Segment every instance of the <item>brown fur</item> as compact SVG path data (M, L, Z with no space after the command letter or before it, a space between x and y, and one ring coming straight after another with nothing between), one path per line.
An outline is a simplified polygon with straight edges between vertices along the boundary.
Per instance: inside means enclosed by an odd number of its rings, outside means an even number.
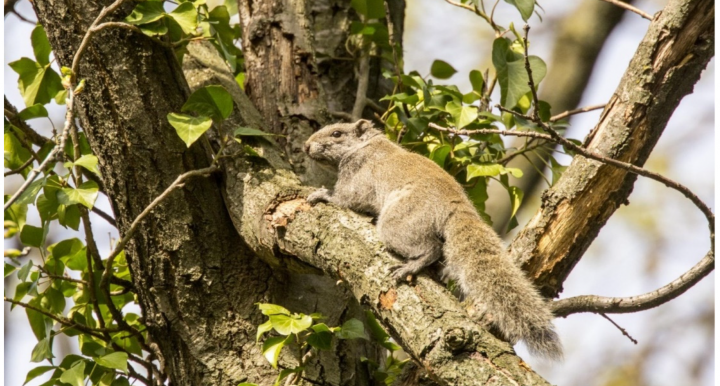
M362 120L352 124L336 124L325 127L310 137L305 145L305 150L312 159L338 170L338 180L333 191L319 189L307 198L310 203L324 201L377 217L377 231L385 245L408 261L392 274L398 281L416 273L444 256L446 265L445 274L456 281L462 291L472 302L481 317L492 322L512 344L523 338L531 352L556 359L562 357L562 347L552 325L553 316L545 302L520 269L506 254L499 237L480 217L461 186L448 174L433 162L424 157L407 151L388 140L367 121Z

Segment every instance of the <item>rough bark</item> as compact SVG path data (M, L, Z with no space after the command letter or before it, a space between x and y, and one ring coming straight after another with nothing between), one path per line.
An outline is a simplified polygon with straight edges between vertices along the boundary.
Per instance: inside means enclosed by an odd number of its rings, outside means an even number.
M614 94L608 103L599 122L584 142L592 152L641 166L645 163L680 100L689 93L714 54L714 2L709 0L673 0L655 17ZM621 204L626 204L637 176L618 168L576 156L557 184L543 194L541 207L525 228L511 244L511 253L540 287L544 295L555 298L562 289L562 283L608 219Z
M623 18L624 10L618 6L597 0L585 0L570 14L565 17L559 25L557 35L548 67L549 71L540 88L540 98L550 104L554 114L577 108L589 81L596 61L610 34ZM546 145L536 151L527 153L529 160L519 156L509 163L508 167L521 168L524 177L518 180L518 186L527 194L532 193L539 186L546 186L545 181L537 170L544 170L549 154L556 145ZM495 230L502 233L506 229L511 210L504 187L492 183L486 207L491 208ZM514 146L519 147L526 141L517 138Z
M240 20L243 28L243 47L247 72L246 93L263 117L268 131L286 136L277 140L285 152L294 170L304 182L314 185L332 185L334 177L323 170L315 171L302 152L302 145L312 133L332 120L330 112L351 112L354 103L357 81L355 73L356 61L346 48L354 45L348 42L350 23L359 20L349 1L325 0L319 1L297 0L274 0L270 1L239 1ZM380 58L374 58L371 62L369 77L368 97L376 100L392 91L392 82L382 77ZM404 9L404 0L390 0L389 4L396 36L402 36ZM370 111L366 108L365 117L372 117Z

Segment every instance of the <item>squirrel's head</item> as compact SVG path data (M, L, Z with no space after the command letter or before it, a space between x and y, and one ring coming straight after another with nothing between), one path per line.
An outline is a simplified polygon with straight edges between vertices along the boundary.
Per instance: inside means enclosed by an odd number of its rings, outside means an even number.
M326 126L312 135L305 143L304 149L310 158L322 164L330 166L337 167L344 156L352 151L360 145L375 136L381 134L380 130L374 129L371 121L365 120L360 120L354 123L340 123Z

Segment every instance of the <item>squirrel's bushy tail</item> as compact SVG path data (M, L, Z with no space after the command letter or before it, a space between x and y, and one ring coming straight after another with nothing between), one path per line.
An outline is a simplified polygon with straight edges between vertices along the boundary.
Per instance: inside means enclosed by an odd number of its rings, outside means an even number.
M523 339L531 353L553 359L562 359L562 346L552 324L553 316L547 304L521 270L506 254L498 235L474 213L454 212L446 223L443 253L446 262L445 275L456 281L466 297L472 302L477 312L492 323L512 344Z

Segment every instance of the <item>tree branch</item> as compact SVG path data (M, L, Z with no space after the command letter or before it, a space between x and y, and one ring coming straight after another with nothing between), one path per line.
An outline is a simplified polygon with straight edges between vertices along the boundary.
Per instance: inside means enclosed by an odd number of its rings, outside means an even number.
M627 3L617 0L601 0L606 2L627 10L635 13L648 20L652 20L652 16L637 8Z
M673 281L662 287L642 295L627 297L606 297L591 295L578 296L560 300L552 303L552 309L556 316L564 317L571 314L584 312L599 313L629 313L642 311L656 307L669 301L679 296L697 283L714 269L714 252L710 251L695 266Z
M550 118L550 122L555 122L559 120L563 119L569 116L581 113L592 111L599 109L603 109L607 104L596 104L598 105L593 105L575 109L566 111L562 113L555 115Z

